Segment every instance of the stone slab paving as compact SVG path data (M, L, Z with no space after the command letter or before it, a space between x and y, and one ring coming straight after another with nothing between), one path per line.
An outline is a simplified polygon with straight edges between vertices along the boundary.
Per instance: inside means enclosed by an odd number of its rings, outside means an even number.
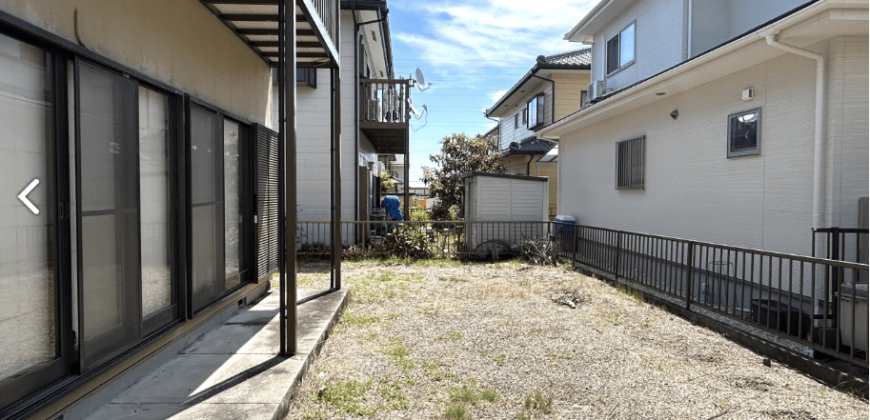
M284 419L293 388L298 385L311 361L315 358L329 329L338 317L348 300L346 291L338 291L305 303L297 308L298 321L297 330L298 354L289 358L279 356L278 294L273 290L257 304L242 310L219 327L209 332L159 368L141 379L90 416L90 420L140 419L172 419L176 420L199 419Z

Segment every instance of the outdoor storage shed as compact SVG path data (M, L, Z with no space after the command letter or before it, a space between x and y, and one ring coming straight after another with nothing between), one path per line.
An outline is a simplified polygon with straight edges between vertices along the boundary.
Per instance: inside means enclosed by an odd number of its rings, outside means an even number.
M538 177L474 172L464 176L465 180L465 194L464 211L467 229L466 236L467 251L486 255L494 250L508 250L524 237L531 238L538 238L548 233L549 181L548 177Z

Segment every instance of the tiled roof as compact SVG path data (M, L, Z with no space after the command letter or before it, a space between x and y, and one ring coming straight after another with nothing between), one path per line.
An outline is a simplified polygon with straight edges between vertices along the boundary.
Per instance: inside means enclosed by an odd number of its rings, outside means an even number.
M565 65L591 65L591 48L588 47L547 56L543 56L543 61L548 64Z
M533 137L529 137L519 142L512 142L507 149L502 150L502 156L508 156L518 154L546 154L556 145L551 142Z
M589 70L591 66L591 46L579 49L546 56L538 56L536 64L530 69L490 108L485 111L488 116L493 112L526 82L540 69L566 69Z

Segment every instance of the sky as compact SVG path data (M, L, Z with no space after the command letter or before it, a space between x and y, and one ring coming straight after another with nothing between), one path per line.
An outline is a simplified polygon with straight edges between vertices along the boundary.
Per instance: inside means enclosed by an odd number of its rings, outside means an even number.
M564 35L589 12L599 0L416 0L388 0L395 73L396 77L412 78L416 68L420 68L433 87L422 92L414 88L411 99L419 110L426 103L429 113L421 120L412 120L410 144L410 186L421 186L422 167L432 165L428 157L440 150L440 139L453 133L482 134L494 127L496 123L484 117L484 110L491 106L533 66L538 55L547 55L581 48L582 44L563 41Z

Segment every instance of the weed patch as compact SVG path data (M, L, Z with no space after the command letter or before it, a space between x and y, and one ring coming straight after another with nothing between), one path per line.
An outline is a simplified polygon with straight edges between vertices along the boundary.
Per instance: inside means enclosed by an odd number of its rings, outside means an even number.
M372 417L377 415L377 408L367 408L362 405L365 400L364 395L372 387L372 380L365 381L367 382L349 381L326 386L313 397L314 400L319 400L339 410L344 413Z
M467 412L465 405L460 403L449 403L444 413L443 418L449 420L470 420L470 416Z
M436 339L443 341L446 341L451 340L449 341L454 341L458 340L462 338L462 334L459 332L455 332L455 333L448 335L440 336Z

